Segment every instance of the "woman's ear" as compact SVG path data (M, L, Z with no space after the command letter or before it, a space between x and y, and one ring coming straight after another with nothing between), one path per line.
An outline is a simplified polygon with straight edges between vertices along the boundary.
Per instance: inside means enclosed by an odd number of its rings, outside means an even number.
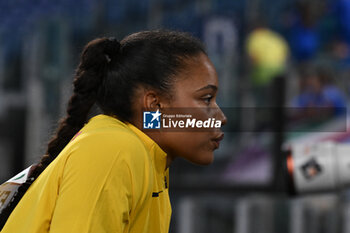
M155 91L151 91L149 90L145 92L143 98L143 108L147 111L154 111L158 109L161 109L161 100L159 94L158 95Z

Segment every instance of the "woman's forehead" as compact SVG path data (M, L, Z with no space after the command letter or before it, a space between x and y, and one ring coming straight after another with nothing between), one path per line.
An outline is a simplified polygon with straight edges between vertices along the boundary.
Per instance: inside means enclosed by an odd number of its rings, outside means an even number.
M188 88L195 89L199 87L204 87L208 85L212 85L218 87L218 80L216 71L213 65L209 59L205 54L201 54L193 59L187 59L185 67L178 75L179 77L177 81L178 86L183 86Z

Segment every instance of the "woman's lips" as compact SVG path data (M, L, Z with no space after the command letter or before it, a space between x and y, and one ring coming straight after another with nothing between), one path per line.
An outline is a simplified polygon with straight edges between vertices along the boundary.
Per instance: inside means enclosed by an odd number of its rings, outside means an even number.
M212 139L214 146L214 150L218 148L219 148L220 144L220 141L224 138L224 134L222 132L221 134L213 139Z

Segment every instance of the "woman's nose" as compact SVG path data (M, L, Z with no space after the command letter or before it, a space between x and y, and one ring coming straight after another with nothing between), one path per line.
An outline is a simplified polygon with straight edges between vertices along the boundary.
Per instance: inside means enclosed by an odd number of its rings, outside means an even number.
M227 118L223 112L220 107L218 107L219 111L218 116L218 120L221 120L221 125L225 125L227 122Z

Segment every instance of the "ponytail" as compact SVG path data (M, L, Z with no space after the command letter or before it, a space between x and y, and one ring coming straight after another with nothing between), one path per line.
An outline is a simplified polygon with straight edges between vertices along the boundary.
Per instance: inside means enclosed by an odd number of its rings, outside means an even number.
M45 154L37 165L35 165L26 182L20 186L10 202L3 210L0 214L0 231L11 213L27 190L34 181L44 170L58 155L69 142L72 138L85 124L89 111L96 101L98 91L109 69L110 63L118 54L120 45L114 38L100 38L92 41L85 46L81 56L81 61L78 67L74 78L73 87L73 93L69 101L67 109L67 114L60 122L57 131L48 144L47 150Z
M86 122L89 111L96 101L97 92L103 80L107 74L110 61L115 57L119 51L119 43L113 38L100 38L92 41L87 44L84 49L81 56L81 61L75 74L73 85L73 94L69 101L67 109L67 115L60 122L57 131L48 144L48 147L45 155L41 159L31 176L36 179L45 168L53 161L79 130L83 127Z

